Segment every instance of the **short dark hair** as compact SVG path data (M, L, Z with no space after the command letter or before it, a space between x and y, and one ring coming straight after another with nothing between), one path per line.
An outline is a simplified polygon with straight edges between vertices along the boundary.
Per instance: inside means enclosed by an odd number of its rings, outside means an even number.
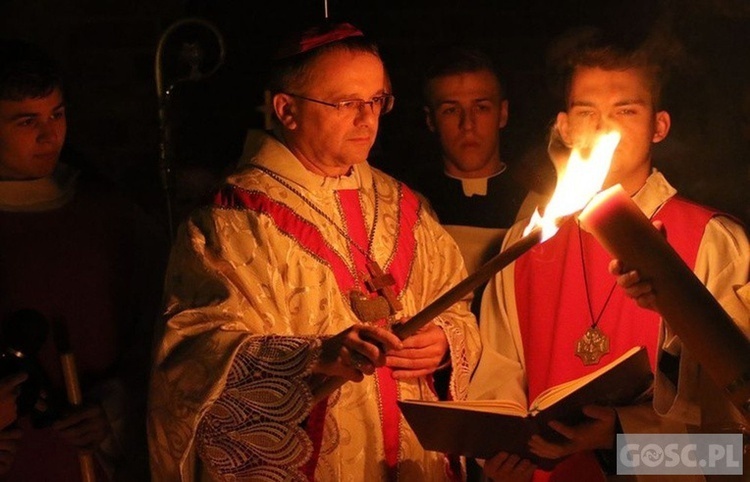
M662 93L672 69L682 54L681 47L676 40L663 31L655 31L641 37L618 36L595 27L582 27L565 33L554 42L548 53L548 61L552 76L553 88L566 108L573 75L578 67L590 67L608 70L624 70L634 68L642 69L646 73L650 84L654 109L659 109L661 105Z
M311 73L310 67L315 60L325 54L335 51L345 50L344 51L369 53L381 59L377 44L363 36L354 36L332 42L302 53L276 60L271 67L268 83L268 88L272 95L281 92L286 92L296 89L308 79Z
M58 88L62 90L63 86L62 78L53 59L41 48L31 43L16 39L0 39L0 100L10 100L17 101L29 98L44 98Z
M448 76L466 73L471 73L488 71L493 74L497 81L499 86L501 99L505 98L505 88L500 71L494 61L484 52L476 48L461 46L453 46L444 51L440 52L426 70L423 80L423 95L425 104L429 104L431 100L431 96L430 83L435 79Z

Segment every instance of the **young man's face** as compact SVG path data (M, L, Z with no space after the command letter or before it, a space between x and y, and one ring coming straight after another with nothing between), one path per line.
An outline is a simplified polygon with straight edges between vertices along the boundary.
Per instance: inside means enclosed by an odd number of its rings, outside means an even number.
M274 99L276 112L285 129L285 141L290 149L308 169L328 176L345 175L351 166L365 161L375 140L379 124L379 113L374 111L372 105L363 105L361 109L338 110L334 107L279 93ZM355 51L335 50L325 54L314 61L308 81L296 91L289 93L333 104L347 100L359 100L369 101L384 94L386 82L384 67L380 59L371 53Z
M620 182L626 190L632 193L643 185L651 170L651 144L662 141L669 131L670 121L668 113L664 111L655 112L648 74L644 70L637 68L622 70L604 70L600 68L578 67L572 77L567 112L558 113L558 128L566 143L575 147L590 147L598 134L616 130L621 133L621 140L615 152L604 188Z
M448 173L460 177L486 177L500 170L500 129L507 124L508 108L507 101L502 99L499 83L494 74L488 71L477 71L444 76L433 79L429 82L430 104L426 109L426 119L428 127L438 135L443 153L445 168Z
M0 178L18 180L36 179L50 175L56 166L66 136L66 121L63 97L59 89L55 89L50 95L40 98L28 98L20 101L0 100Z

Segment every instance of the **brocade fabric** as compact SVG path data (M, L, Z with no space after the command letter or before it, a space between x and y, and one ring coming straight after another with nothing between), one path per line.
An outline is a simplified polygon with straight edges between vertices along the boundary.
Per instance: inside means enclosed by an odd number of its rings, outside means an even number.
M383 426L385 395L378 376L369 376L359 383L347 383L327 399L317 449L305 431L313 408L308 376L322 339L342 331L357 322L341 280L350 274L360 283L362 274L352 269L350 245L333 224L346 226L337 190L357 190L359 208L371 238L370 256L385 270L399 271L401 317L409 318L463 278L466 273L456 244L420 204L408 205L407 187L365 163L354 166L349 176L328 179L308 172L282 144L267 134L249 134L238 170L226 180L240 195L260 203L257 209L213 205L198 209L180 229L172 253L166 281L166 307L164 333L157 350L150 394L149 433L153 480L207 480L301 480L304 467L314 455L315 481L447 480L444 455L424 451L403 418L397 412L395 426L388 428L398 436L398 447L385 447ZM442 313L435 321L443 329L449 342L452 367L450 390L453 399L465 399L470 375L478 359L479 341L475 318L468 311L469 296ZM397 398L435 399L429 378L394 382ZM389 452L398 456L395 471L389 470L385 461ZM314 209L287 187L291 186L319 209ZM413 223L404 219L413 210ZM394 266L407 259L407 268Z

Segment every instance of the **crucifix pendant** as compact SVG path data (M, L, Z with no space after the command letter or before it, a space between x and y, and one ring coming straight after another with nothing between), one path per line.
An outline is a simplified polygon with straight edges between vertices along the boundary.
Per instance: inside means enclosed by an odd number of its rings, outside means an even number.
M395 280L390 273L384 273L378 264L374 261L369 260L366 265L370 276L371 277L365 280L365 284L370 291L377 292L381 296L385 298L390 309L390 315L394 315L403 308L393 289L395 285Z
M593 365L598 364L602 356L609 352L609 337L597 327L590 327L586 332L576 343L575 355L581 359L584 365Z
M364 281L368 290L372 292L378 292L377 296L370 296L358 290L352 290L350 293L350 300L353 311L360 321L367 322L371 322L384 319L394 315L403 308L392 287L396 284L392 275L384 273L380 267L373 261L367 261L367 267L370 277Z

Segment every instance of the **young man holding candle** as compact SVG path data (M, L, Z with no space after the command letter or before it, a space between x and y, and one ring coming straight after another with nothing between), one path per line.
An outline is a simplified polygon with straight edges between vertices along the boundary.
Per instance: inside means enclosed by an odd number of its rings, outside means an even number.
M529 446L538 456L562 460L551 473L534 471L530 463L512 454L499 454L486 462L485 472L493 481L511 477L538 480L604 480L605 472L612 470L610 459L616 433L707 431L738 431L737 412L702 373L658 314L641 308L619 288L607 269L611 257L572 219L567 221L553 238L531 250L492 280L483 297L480 328L484 346L482 358L471 383L471 398L514 398L525 404L547 388L594 371L636 345L647 346L656 378L653 399L643 404L615 409L593 406L583 410L591 421L573 428L553 421L550 426L569 440L557 445L534 435ZM604 188L620 183L645 215L664 224L670 243L712 293L726 308L737 307L735 319L747 321L748 313L734 287L747 285L750 262L750 246L743 228L728 217L680 198L662 175L651 166L651 147L668 136L671 119L660 106L663 60L649 40L636 49L628 49L608 41L600 31L581 32L564 57L566 109L558 115L550 151L553 156L575 147L587 149L598 135L615 129L622 134ZM512 227L504 242L505 246L521 237L523 224Z

